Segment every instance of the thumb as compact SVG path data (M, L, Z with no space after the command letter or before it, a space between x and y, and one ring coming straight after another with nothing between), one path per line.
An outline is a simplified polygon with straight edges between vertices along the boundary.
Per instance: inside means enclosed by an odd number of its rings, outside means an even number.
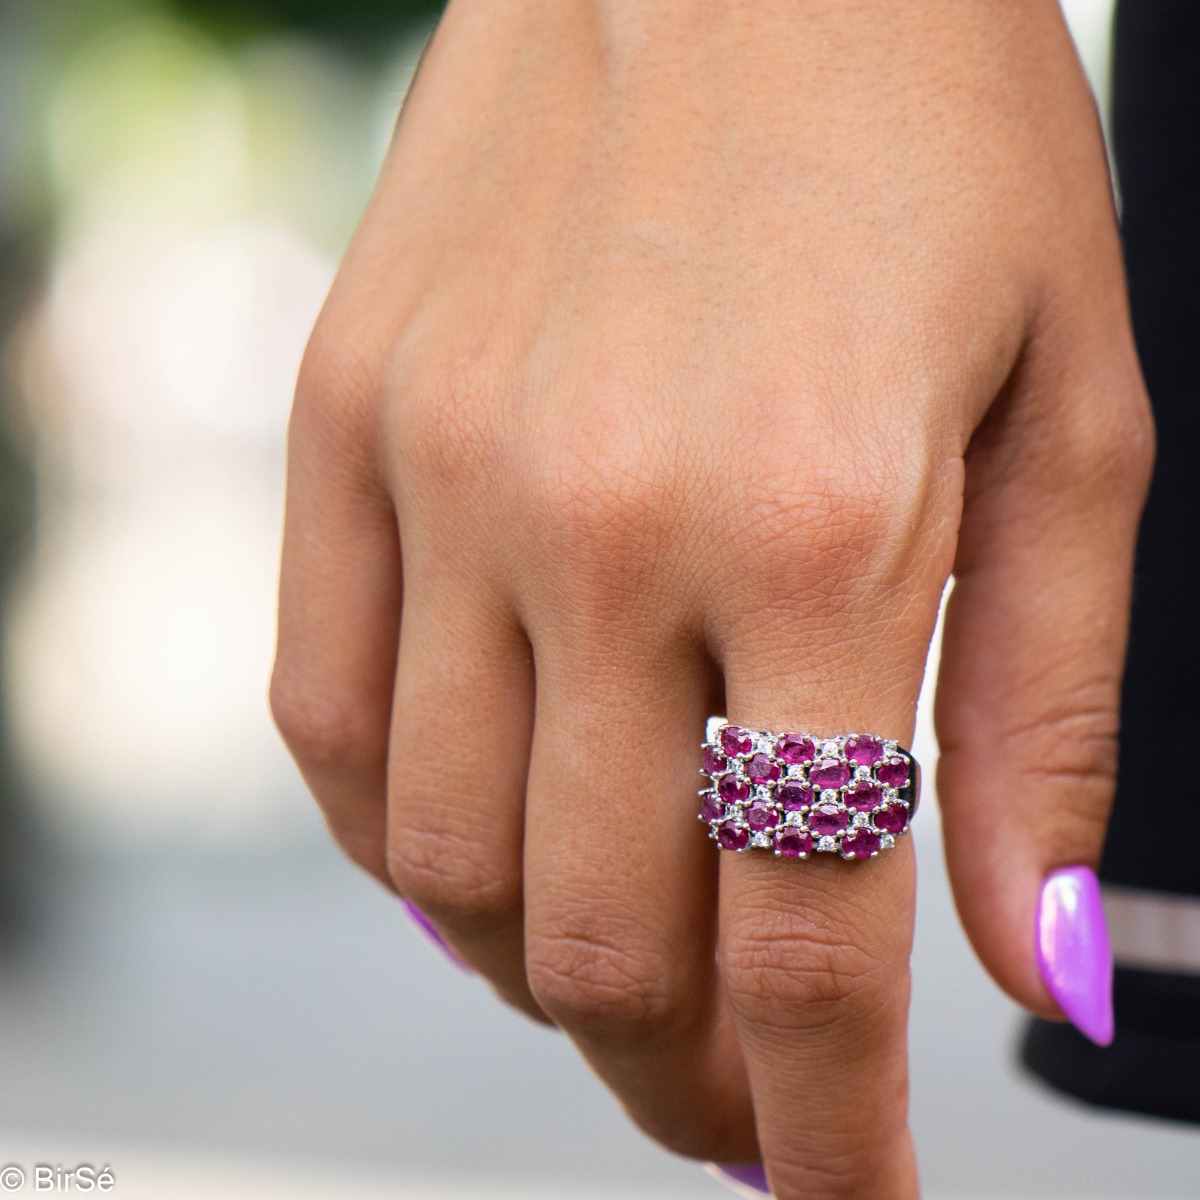
M1134 541L1153 458L1152 423L1127 326L1116 320L1105 338L1074 337L1070 356L1060 350L1064 324L1055 321L1053 337L1034 332L1007 389L976 433L967 452L965 499L953 591L948 602L935 717L942 752L938 772L949 873L961 919L982 962L1006 991L1036 1014L1069 1017L1090 1039L1104 1045L1112 1039L1112 959L1094 870L1101 853L1115 780L1120 683L1125 649Z

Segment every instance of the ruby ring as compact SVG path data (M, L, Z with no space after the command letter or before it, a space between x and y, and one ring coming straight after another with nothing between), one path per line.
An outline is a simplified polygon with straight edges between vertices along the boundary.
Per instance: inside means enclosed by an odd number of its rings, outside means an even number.
M709 783L701 792L700 818L723 850L766 849L778 856L806 858L814 852L836 852L846 859L869 858L894 847L896 838L906 833L918 803L919 767L913 756L895 741L873 734L848 733L829 738L794 732L779 733L749 729L715 720L709 721L708 738L702 747L704 775Z

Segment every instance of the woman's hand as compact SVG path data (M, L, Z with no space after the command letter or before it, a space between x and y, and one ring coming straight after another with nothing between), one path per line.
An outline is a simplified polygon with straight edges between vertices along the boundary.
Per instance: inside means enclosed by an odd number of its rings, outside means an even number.
M911 841L870 862L720 854L696 819L698 744L710 713L761 729L874 730L907 742L942 587L954 571L938 703L946 842L960 911L977 951L1002 987L1035 1013L1058 1013L1035 965L1033 930L1041 881L1056 867L1097 861L1111 792L1132 544L1152 452L1149 418L1130 336L1105 160L1094 109L1055 1L454 0L422 65L376 193L312 339L294 408L274 713L346 853L428 913L455 949L512 1004L565 1030L647 1133L682 1154L723 1161L764 1160L779 1200L917 1195L906 1113L906 1027L914 890Z

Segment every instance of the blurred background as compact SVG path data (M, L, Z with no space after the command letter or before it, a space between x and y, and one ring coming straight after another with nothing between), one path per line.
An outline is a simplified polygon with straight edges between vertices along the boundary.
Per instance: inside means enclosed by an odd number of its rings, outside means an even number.
M369 189L437 5L410 0L10 0L0 7L0 564L5 686L0 751L0 1162L110 1165L120 1195L144 1197L395 1197L399 1199L718 1197L727 1193L693 1166L667 1157L634 1132L562 1040L499 1008L485 988L440 960L405 921L397 904L338 858L270 726L264 696L272 645L285 423L301 348ZM913 1017L913 1119L930 1197L1180 1197L1200 1194L1200 1136L1185 1129L1089 1112L1039 1090L1012 1066L1019 1016L976 966L951 912L933 804L915 833L922 862ZM1098 94L1107 87L1108 0L1073 0L1067 11ZM926 723L916 750L928 762L937 754Z

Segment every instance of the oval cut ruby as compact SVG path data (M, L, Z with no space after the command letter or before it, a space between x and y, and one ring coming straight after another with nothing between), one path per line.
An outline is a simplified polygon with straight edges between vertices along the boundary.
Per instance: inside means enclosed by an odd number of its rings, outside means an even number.
M847 792L845 798L847 805L859 811L869 812L882 802L882 790L878 785L871 783L860 783L855 788Z
M749 785L739 780L735 774L729 773L720 778L717 785L718 793L725 802L732 803L744 801L749 798L750 790Z
M873 765L879 762L883 755L883 745L880 739L870 736L860 736L848 739L845 745L845 753L847 758L859 765Z
M814 743L810 739L794 734L785 734L778 740L776 747L776 755L780 760L789 765L799 765L811 761L815 752Z
M880 839L879 835L863 829L853 836L845 839L842 844L842 852L850 857L859 858L869 857L880 849Z
M907 762L903 758L896 757L878 765L875 773L880 782L890 787L898 788L904 786L909 781L909 770Z
M814 852L814 841L810 834L798 830L786 829L776 834L775 841L775 849L782 857L796 857Z
M721 734L721 744L726 755L733 756L748 754L751 750L753 743L750 735L737 727L726 727Z
M809 773L809 779L814 787L833 790L843 787L850 780L851 772L848 764L837 759L825 758L814 764Z
M703 753L703 770L710 776L718 774L725 770L726 761L723 755L713 746L705 746Z
M724 815L724 803L716 796L710 793L704 796L701 807L701 815L706 822L712 822L722 819Z
M810 806L813 802L813 793L811 787L798 782L788 781L781 784L776 791L775 796L786 811L795 811Z
M774 812L766 803L756 802L747 808L744 814L744 819L751 829L756 832L762 831L774 826L776 822L776 816Z
M731 824L725 824L718 829L717 838L718 843L723 849L735 851L742 850L747 846L749 839L749 831L745 829L740 829Z
M808 825L811 831L820 836L831 836L843 831L848 823L847 814L830 805L820 805L810 811L808 818Z
M899 834L905 829L908 823L909 815L907 809L901 804L894 804L884 808L874 816L875 827L890 834Z
M767 754L756 754L747 761L743 769L747 777L755 784L764 784L777 781L782 773L780 768Z

